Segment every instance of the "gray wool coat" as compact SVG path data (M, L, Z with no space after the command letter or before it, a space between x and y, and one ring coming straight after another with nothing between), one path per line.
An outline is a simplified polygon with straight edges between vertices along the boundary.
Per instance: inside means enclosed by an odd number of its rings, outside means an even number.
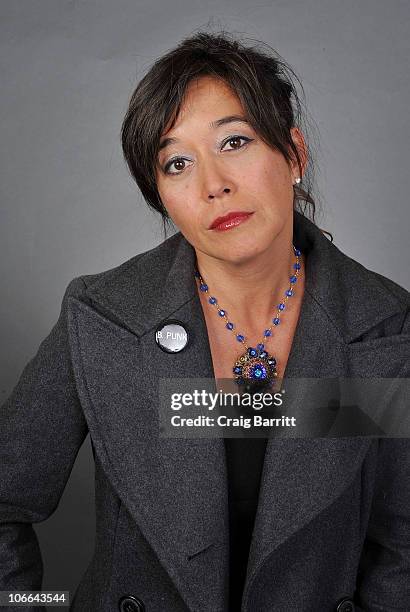
M22 374L20 379L1 411L0 444L0 590L40 590L42 577L41 554L32 524L46 519L56 510L79 449L88 433L91 439L95 462L96 510L96 541L94 555L70 605L73 612L227 612L229 557L227 480L223 439L165 439L158 436L158 382L161 377L212 378L213 369L206 327L193 275L194 250L179 232L152 250L138 255L114 269L73 279L66 289L58 321ZM272 439L268 441L242 604L242 612L410 611L410 440L349 437L336 439ZM402 286L364 267L340 251L312 222L295 212L294 243L307 252L306 293L284 377L410 377L410 294ZM190 342L182 352L167 354L156 345L154 333L159 323L176 317L190 332Z

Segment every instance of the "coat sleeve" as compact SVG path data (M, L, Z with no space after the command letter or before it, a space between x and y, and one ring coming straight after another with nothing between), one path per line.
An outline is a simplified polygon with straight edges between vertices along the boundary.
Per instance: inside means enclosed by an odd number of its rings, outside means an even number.
M410 611L410 439L402 439L380 439L379 444L376 485L370 517L360 563L358 589L360 605L366 610L377 612Z
M67 300L69 296L79 296L85 285L81 278L75 278L69 284L64 295L58 320L49 334L40 345L36 354L26 365L16 386L0 410L0 591L13 590L42 590L43 565L38 540L32 525L48 518L56 509L68 479L78 452L87 434L87 425L77 395L71 365L67 329ZM44 610L45 608L37 605L23 610ZM23 609L10 606L1 610Z
M377 612L410 611L410 438L386 438L379 440L379 444L374 493L370 516L359 568L358 591L361 609ZM410 316L406 317L402 331L408 339L408 353L410 357ZM404 365L399 377L410 379L410 359Z

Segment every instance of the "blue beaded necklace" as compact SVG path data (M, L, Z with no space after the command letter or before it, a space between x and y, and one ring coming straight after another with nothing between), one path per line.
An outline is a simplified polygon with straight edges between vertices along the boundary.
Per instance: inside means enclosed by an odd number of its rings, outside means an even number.
M240 333L236 333L234 323L230 321L227 315L227 311L220 307L216 297L210 296L207 301L216 308L220 317L225 320L227 329L235 333L237 341L243 344L245 348L245 352L238 357L233 367L234 379L238 385L245 385L249 388L271 386L275 384L275 378L278 376L276 367L277 363L276 359L266 351L263 342L257 344L256 348L248 346L244 335ZM279 325L281 313L285 310L287 300L294 295L294 286L297 281L301 266L299 258L302 252L293 245L296 261L293 265L294 272L289 278L290 284L287 290L285 291L283 300L278 304L277 311L272 320L272 325L264 331L263 337L266 343L268 338L272 336L272 331L275 326ZM196 267L195 273L195 277L198 281L200 291L209 295L209 288Z

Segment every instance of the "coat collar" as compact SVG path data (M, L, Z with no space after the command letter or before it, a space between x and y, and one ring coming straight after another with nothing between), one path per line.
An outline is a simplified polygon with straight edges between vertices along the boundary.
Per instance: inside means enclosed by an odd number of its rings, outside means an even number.
M294 216L294 244L308 254L306 267L305 302L313 299L344 343L349 343L385 319L405 310L408 305L404 290L392 281L387 289L383 279L343 253L327 238L317 226L296 210ZM87 295L105 311L109 311L129 329L138 335L142 335L153 329L163 320L169 318L186 303L196 299L197 290L194 277L195 251L179 231L157 247L133 258L112 270L96 275L87 287Z

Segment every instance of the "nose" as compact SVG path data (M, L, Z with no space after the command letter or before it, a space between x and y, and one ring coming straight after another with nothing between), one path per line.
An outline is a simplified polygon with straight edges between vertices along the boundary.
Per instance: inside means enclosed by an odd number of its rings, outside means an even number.
M234 187L231 180L227 176L222 168L218 167L217 162L208 161L207 163L202 165L202 186L203 196L205 201L212 202L215 198L219 198L226 194L232 193Z
M213 191L213 192L208 194L208 200L211 201L221 193L230 193L231 189L228 187L223 187L222 189L218 189Z

